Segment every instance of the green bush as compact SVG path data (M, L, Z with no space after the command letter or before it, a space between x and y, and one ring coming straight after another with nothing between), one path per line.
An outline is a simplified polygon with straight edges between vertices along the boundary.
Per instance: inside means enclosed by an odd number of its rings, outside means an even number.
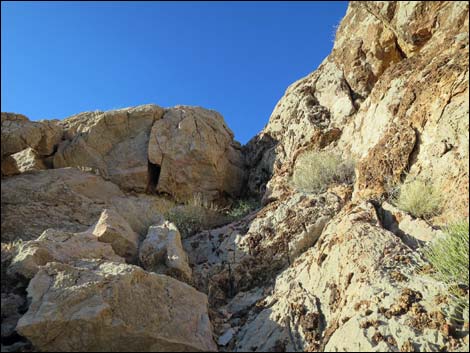
M469 300L468 294L469 282L469 221L465 220L451 225L446 228L444 237L438 239L424 249L424 254L436 272L435 275L438 279L449 285L450 290L457 306L462 312L466 311L468 316Z
M233 221L237 220L242 218L254 210L260 207L260 203L257 199L251 198L253 199L243 199L237 200L230 210L227 213L228 217Z
M296 162L293 175L293 185L299 190L309 192L322 192L326 190L331 183L352 183L354 179L354 164L352 160L344 160L339 156L333 153L321 151L321 152L310 151L301 155Z
M414 217L425 218L430 218L439 214L442 208L442 196L439 189L430 183L420 179L414 179L404 183L396 189L396 196L392 197L392 202L400 209L409 213Z

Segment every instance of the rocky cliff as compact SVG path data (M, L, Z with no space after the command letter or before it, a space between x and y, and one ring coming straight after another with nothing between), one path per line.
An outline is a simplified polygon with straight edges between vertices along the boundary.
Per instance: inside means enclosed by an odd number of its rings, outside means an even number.
M468 219L469 103L468 2L352 2L337 31L333 51L315 71L291 85L277 104L265 128L245 146L239 146L219 113L198 107L179 106L171 108L148 105L104 112L85 112L62 120L32 121L20 114L2 113L1 119L2 351L416 351L469 351L468 312L456 311L450 286L433 275L423 249L443 236L444 226L460 219ZM354 163L354 178L338 178L314 191L296 187L295 172L307 153L338 156ZM441 210L423 218L393 203L395 187L414 180L427 180L440 190ZM188 222L200 221L201 210L232 215L240 200L252 197L261 202L247 212L196 228L187 227ZM179 210L192 207L197 199L196 214L183 217ZM468 298L468 283L459 290Z

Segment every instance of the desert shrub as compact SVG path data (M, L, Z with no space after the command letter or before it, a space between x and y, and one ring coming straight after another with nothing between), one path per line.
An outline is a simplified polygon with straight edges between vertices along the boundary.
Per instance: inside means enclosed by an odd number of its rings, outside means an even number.
M298 190L310 192L321 192L326 190L331 183L352 183L354 179L354 162L351 160L344 160L339 156L333 153L321 151L321 152L310 151L301 155L296 162L292 180L294 185Z
M260 207L260 201L254 198L249 198L251 199L241 199L236 201L232 207L227 213L228 217L233 221L237 220L242 218L254 210Z
M442 204L442 197L439 188L424 180L418 179L412 179L397 187L393 196L392 197L392 201L398 208L411 214L412 216L422 218L430 218L437 215L441 212Z
M453 223L445 229L443 237L432 242L429 246L424 249L424 254L431 264L435 271L435 276L449 286L451 296L460 312L466 312L468 316L469 300L468 294L469 282L469 220Z
M225 213L220 210L213 204L206 201L198 194L193 197L193 199L182 205L178 205L167 211L164 215L165 218L176 225L183 238L187 237L201 231L217 227L229 222L229 218Z

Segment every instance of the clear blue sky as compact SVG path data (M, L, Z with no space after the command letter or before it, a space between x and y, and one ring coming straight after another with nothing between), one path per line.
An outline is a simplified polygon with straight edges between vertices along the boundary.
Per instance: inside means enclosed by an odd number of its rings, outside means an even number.
M180 104L201 106L217 110L222 114L240 142L245 143L265 126L275 105L289 84L313 71L330 52L333 44L335 27L345 14L348 2L81 2L3 2L1 7L1 110L25 114L34 120L66 117L83 111L104 110L151 103L166 107Z

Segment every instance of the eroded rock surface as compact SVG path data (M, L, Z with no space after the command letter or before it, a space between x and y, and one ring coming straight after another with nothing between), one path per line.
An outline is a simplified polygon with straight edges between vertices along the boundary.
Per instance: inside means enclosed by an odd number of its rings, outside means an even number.
M197 107L179 106L165 112L164 116L153 125L149 143L148 154L150 162L161 167L161 172L157 189L173 195L178 199L183 200L191 199L195 193L200 194L209 201L221 198L226 194L233 196L239 196L244 180L244 163L241 153L241 146L233 141L233 133L226 125L221 115L214 111Z
M11 240L20 239L29 240L37 238L45 229L52 228L75 232L85 231L99 219L101 213L104 208L111 208L115 210L129 223L133 230L139 234L145 234L150 225L161 221L161 212L173 204L165 200L144 195L125 195L118 186L98 176L71 167L61 169L53 169L14 176L2 180L1 197L1 204L2 221L1 228L2 240Z
M72 233L51 229L47 229L40 237L35 240L28 241L21 244L16 255L13 259L9 268L10 273L18 274L28 279L33 278L40 268L50 262L69 263L82 259L104 259L117 262L123 262L124 259L116 255L111 245L100 242L91 232L76 233Z
M181 236L175 225L167 221L163 223L149 227L149 230L139 249L139 260L143 268L149 271L171 275L186 281L190 281L192 276L192 271L188 264L188 257L181 243Z
M28 294L32 301L28 311L18 322L17 331L28 339L41 351L216 351L216 346L212 338L212 331L207 310L207 297L193 288L168 276L145 272L140 267L113 262L87 262L83 261L72 265L49 263L33 278L28 287Z
M131 263L136 261L139 244L139 236L130 226L127 221L114 210L110 209L105 209L102 213L98 221L91 231L94 236L101 242L110 244L116 254L124 258Z

